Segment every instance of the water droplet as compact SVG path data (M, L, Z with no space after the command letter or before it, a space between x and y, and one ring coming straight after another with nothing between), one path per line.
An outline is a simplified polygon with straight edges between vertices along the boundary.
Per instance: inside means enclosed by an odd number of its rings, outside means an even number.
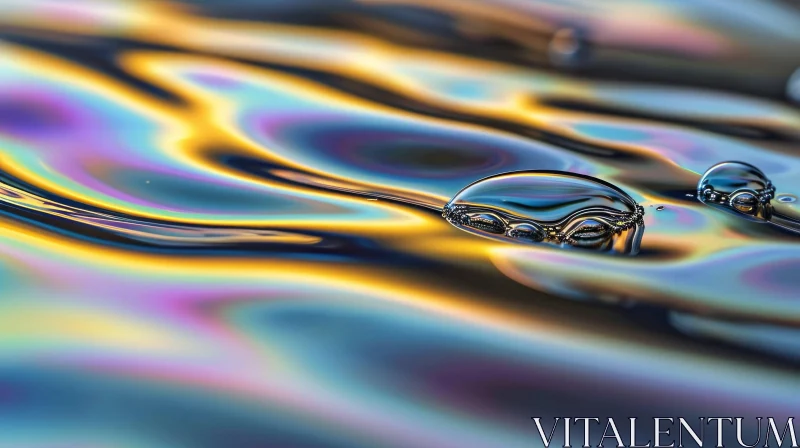
M688 193L687 192L686 197L692 197L693 199L694 195L695 194Z
M574 246L632 254L637 252L644 228L642 219L643 209L627 194L613 185L592 177L557 171L528 171L502 174L483 179L464 188L444 207L442 214L451 224L465 231L492 238L523 243L535 243L542 242L562 246Z
M800 232L800 218L785 207L781 209L776 209L771 202L775 195L775 188L772 183L761 170L747 163L731 161L720 163L709 168L698 183L698 198L707 205L730 212L754 221L763 222L768 222L794 232ZM792 202L797 199L793 195L781 194L776 202Z
M665 209L665 207L663 206L659 206L655 209L658 211L661 211Z
M774 196L775 190L771 182L762 171L752 165L743 162L731 161L717 164L708 169L699 181L697 189L699 199L706 204L734 213L752 220L761 221L769 221L771 209L768 205Z
M553 35L548 47L548 51L550 60L553 65L564 68L577 66L583 63L588 58L589 52L589 45L585 32L580 29L567 27L557 30Z
M787 82L786 91L787 96L790 100L800 104L800 67L792 73Z

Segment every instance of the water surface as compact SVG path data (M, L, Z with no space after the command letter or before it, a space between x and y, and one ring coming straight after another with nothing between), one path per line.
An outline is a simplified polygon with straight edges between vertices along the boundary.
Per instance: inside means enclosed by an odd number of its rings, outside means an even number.
M420 2L415 1L251 2L242 0L184 5L153 2L14 2L0 8L0 446L223 447L527 447L539 442L531 416L788 416L797 411L800 308L800 236L707 206L694 197L701 175L715 163L738 159L757 167L774 183L776 198L800 196L800 111L785 98L786 83L797 66L798 11L782 3L752 2L736 5L568 1ZM646 210L638 256L483 238L450 225L440 214L446 203L471 182L501 173L533 170L561 171L598 178L622 190ZM772 205L785 216L798 216L798 202L773 200ZM582 57L556 64L578 49Z

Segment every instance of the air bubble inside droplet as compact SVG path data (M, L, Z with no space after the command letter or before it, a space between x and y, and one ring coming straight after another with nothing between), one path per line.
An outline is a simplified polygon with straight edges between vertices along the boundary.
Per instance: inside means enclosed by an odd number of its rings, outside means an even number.
M463 230L483 236L521 243L536 243L541 242L563 246L573 246L627 253L636 253L644 228L642 220L643 210L633 199L617 187L595 178L563 172L547 171L528 171L498 175L473 183L462 190L444 207L442 215L453 225Z
M752 193L748 192L745 192L734 195L731 199L730 204L733 208L742 213L748 214L753 214L757 209L759 205L759 199Z
M545 239L546 236L544 232L540 227L524 222L510 224L508 230L507 235L512 238L522 241L526 240L534 242L539 242Z
M495 234L503 234L506 230L506 225L501 218L491 213L479 213L481 212L472 213L466 212L460 221L463 224L469 227Z

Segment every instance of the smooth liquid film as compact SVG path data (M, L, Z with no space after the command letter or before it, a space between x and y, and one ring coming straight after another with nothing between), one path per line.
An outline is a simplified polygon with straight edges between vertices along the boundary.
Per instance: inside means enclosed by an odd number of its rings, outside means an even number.
M783 2L728 2L717 12L715 2L477 1L446 2L306 0L287 2L12 2L0 11L0 446L229 447L530 447L538 439L530 416L601 416L613 418L715 415L788 416L797 413L800 244L797 234L749 215L704 204L696 187L710 166L738 160L758 168L775 188L772 216L797 217L800 193L800 112L787 101L796 62L796 12ZM759 206L742 196L738 209ZM440 216L450 206L453 225Z

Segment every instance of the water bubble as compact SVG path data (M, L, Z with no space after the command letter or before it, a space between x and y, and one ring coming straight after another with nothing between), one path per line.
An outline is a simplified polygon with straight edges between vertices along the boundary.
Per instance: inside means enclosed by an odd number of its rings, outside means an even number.
M698 183L698 198L707 205L730 212L742 217L759 222L768 222L795 232L800 232L800 218L786 208L777 210L771 202L775 195L775 188L772 183L761 170L752 165L742 162L731 161L720 163L709 168ZM786 194L778 195L777 202L783 203L796 201L796 196Z
M501 174L483 179L468 186L459 192L443 209L442 216L455 226L466 231L491 238L524 243L543 243L564 246L571 246L631 254L637 253L644 227L642 219L644 211L633 199L620 189L604 181L587 176L555 171L526 171Z
M732 212L749 219L759 221L769 221L771 210L769 206L770 200L774 197L775 189L771 182L762 171L752 165L742 162L730 161L717 164L708 169L699 181L697 189L698 198L706 204L727 211Z
M585 32L580 29L568 27L557 30L554 34L548 46L548 52L551 63L556 66L561 67L573 67L581 64L588 58L589 46Z
M694 194L688 193L684 196L693 198L694 196Z
M665 207L663 206L659 206L655 209L658 211L661 211L665 209Z

